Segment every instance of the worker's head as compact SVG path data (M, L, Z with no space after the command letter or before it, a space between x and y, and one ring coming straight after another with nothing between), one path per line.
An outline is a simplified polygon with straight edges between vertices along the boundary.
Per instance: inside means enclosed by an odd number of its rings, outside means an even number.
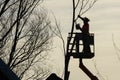
M82 18L84 19L84 22L89 22L90 20L86 17Z

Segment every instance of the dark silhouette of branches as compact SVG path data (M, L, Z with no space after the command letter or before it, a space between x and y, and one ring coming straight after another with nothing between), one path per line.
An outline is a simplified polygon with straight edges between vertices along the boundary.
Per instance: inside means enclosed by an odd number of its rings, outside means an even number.
M1 18L1 16L5 11L6 7L10 0L3 0L2 2L1 0L0 7L1 7L0 16Z
M42 63L41 64L46 60L46 56L48 55L47 50L48 52L51 48L51 44L53 35L53 33L50 28L51 24L51 22L47 17L47 12L46 10L42 8L37 6L39 3L43 1L44 0L1 0L0 3L0 58L2 58L7 64L18 76L21 79L25 78L25 75L32 69L32 72L34 72L33 76L32 74L32 79L35 80L42 78L45 78L50 71L42 67L42 65L40 65L38 66L42 68L34 68L32 67L38 67L37 63L38 64ZM29 80L31 76L26 77L29 78L26 80Z
M91 9L97 1L98 0L80 0L81 4L80 5L79 15L82 15Z
M55 27L53 28L50 27L51 31L53 32L56 37L60 38L62 42L62 46L64 57L65 57L66 52L65 49L66 51L65 47L65 43L64 38L62 34L62 32L60 28L60 25L57 21L56 17L54 15L53 13L53 15L55 20ZM63 69L63 73L60 78L63 78L64 74L64 70Z
M62 41L62 45L64 54L65 56L65 42L63 37L62 34L60 27L60 24L58 23L56 18L55 17L54 15L55 23L55 27L53 31L51 27L51 29L54 34L55 35L61 39Z
M12 3L8 5L8 6L6 10L3 10L4 7L2 8L2 10L1 10L1 16L4 13L5 15L7 14L5 14L6 12L9 12L9 9L14 8L14 10L16 10L17 16L14 22L12 24L10 27L6 32L6 33L3 35L2 38L0 39L0 41L4 40L5 37L9 34L12 29L14 27L14 25L16 25L23 17L28 16L33 10L39 2L39 1L41 1L41 0L32 0L31 2L30 0L18 0L18 1L12 1L12 0L10 1ZM6 0L5 3L3 3L3 5L6 4L5 6L7 6L7 4L9 0ZM17 10L17 8L19 9ZM6 10L7 10L7 11ZM6 11L6 12L5 12Z

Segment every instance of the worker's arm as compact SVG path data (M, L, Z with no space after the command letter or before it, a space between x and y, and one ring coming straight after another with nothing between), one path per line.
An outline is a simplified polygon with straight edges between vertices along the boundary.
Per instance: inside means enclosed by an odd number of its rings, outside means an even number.
M79 14L78 17L79 18L84 21L84 17L83 19Z

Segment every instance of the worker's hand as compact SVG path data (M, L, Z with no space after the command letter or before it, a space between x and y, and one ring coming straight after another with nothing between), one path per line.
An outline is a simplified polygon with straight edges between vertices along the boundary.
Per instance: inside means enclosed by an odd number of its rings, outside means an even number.
M76 24L76 29L80 29L80 24Z

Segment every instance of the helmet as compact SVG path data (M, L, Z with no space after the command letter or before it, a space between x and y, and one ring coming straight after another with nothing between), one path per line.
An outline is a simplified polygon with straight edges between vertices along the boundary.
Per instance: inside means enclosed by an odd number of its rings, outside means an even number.
M83 18L83 19L85 22L89 22L90 20L86 17Z

